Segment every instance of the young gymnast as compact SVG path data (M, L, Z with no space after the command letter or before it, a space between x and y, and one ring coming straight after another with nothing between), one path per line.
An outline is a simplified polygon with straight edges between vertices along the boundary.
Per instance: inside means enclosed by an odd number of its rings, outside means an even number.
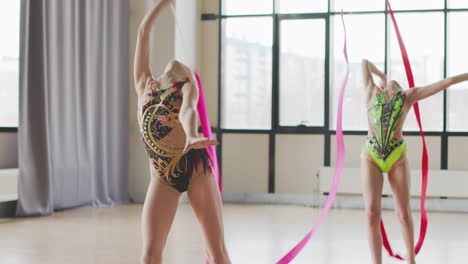
M363 146L362 157L362 179L369 234L368 235L373 264L382 264L382 239L379 227L381 216L381 199L383 180L383 173L388 173L388 178L392 191L395 203L395 209L401 225L407 253L407 260L409 264L415 264L413 224L411 213L409 187L410 183L409 166L406 154L406 147L402 132L405 119L413 104L446 89L452 85L468 80L468 73L463 74L448 78L427 86L403 90L396 81L392 81L387 84L387 78L376 66L367 60L363 60L362 65L363 78L366 96L369 129L368 138ZM380 78L379 86L375 84L372 77L373 73Z
M222 214L222 202L212 170L206 147L219 144L216 140L201 137L197 136L197 113L198 91L189 68L180 62L173 60L168 63L163 74L157 79L153 78L150 69L150 33L157 19L166 8L173 4L175 0L160 0L144 18L139 28L135 57L134 79L138 98L138 119L143 142L150 161L151 179L143 209L142 218L143 249L141 264L162 264L163 251L170 228L173 221L181 194L186 191L191 205L200 223L205 238L208 258L212 264L231 264L225 247Z

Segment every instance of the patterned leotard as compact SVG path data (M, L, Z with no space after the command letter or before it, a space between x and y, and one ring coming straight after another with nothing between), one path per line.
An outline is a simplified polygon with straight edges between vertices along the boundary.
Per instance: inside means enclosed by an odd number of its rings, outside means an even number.
M391 99L387 100L387 92L382 92L374 98L373 105L368 109L369 124L373 137L366 140L365 147L370 154L379 166L382 171L386 173L390 171L393 166L400 158L406 149L406 145L404 140L395 140L394 132L397 127L398 121L402 115L402 112L406 97L401 91L396 94Z
M151 82L151 91L147 94L148 98L145 102L141 110L141 125L142 140L145 145L146 151L154 168L162 179L172 187L181 192L187 191L194 169L201 160L205 171L209 163L208 156L206 149L192 149L184 156L183 151L185 143L185 134L179 119L179 114L183 99L181 89L187 82L177 82L167 89L157 89L156 82ZM183 140L180 140L182 134Z

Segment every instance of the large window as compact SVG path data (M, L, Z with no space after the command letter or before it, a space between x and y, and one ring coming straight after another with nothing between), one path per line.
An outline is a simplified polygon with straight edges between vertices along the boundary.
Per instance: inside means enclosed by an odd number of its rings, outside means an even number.
M19 90L19 46L20 13L20 0L9 0L7 1L0 1L0 32L1 36L0 47L0 127L18 127L18 112Z
M399 46L385 0L221 0L220 24L221 42L221 73L220 92L221 96L220 133L261 133L270 135L270 191L274 190L274 174L275 136L282 134L316 134L324 136L324 166L330 166L331 140L335 132L338 96L340 85L345 75L346 65L343 56L343 31L340 14L342 8L346 14L348 50L351 73L344 101L343 128L347 134L366 135L368 126L361 69L361 60L367 58L388 75L389 80L397 80L404 90L409 88ZM391 0L392 5L410 57L416 86L425 86L449 76L467 72L466 63L468 56L468 36L466 28L468 24L468 0ZM450 136L468 135L468 123L466 101L468 97L468 83L463 83L420 102L423 127L428 135L441 137L441 168L446 170L448 141ZM403 129L407 135L417 135L418 127L412 110Z

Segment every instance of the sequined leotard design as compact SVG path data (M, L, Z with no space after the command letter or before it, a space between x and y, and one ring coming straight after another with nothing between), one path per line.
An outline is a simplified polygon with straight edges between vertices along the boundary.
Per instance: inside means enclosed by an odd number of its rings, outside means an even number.
M396 94L391 99L387 100L387 92L383 92L376 96L371 107L370 107L368 116L369 118L369 123L373 136L372 138L368 138L365 144L365 148L379 166L382 172L386 173L390 171L393 166L402 156L406 149L406 145L404 140L396 140L394 136L394 132L397 127L398 120L402 116L402 112L406 96L401 91Z
M185 143L185 135L183 141L174 139L175 136L171 136L175 130L183 131L182 126L179 120L179 114L183 99L181 91L186 82L175 82L173 86L166 89L156 89L155 82L151 82L151 92L147 94L149 98L143 106L141 110L141 131L143 136L142 140L145 145L146 151L154 168L162 179L171 186L181 192L187 191L194 168L201 161L205 171L209 163L208 156L206 149L191 149L187 154L183 155L183 150Z

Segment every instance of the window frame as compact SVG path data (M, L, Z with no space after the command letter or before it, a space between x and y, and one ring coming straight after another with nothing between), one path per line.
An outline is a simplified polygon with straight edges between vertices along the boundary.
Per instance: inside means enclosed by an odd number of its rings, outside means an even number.
M226 15L222 14L222 8L223 0L219 0L219 13L210 15L206 14L202 15L206 20L213 19L218 19L219 48L218 67L219 65L218 80L218 122L216 131L218 141L222 142L222 135L235 133L246 134L262 134L269 135L269 174L268 193L275 193L275 145L276 135L281 134L298 134L323 135L325 140L324 157L324 166L331 166L331 137L336 134L336 131L330 128L331 99L330 96L330 78L332 70L330 60L331 49L330 48L330 40L332 33L331 23L330 22L333 17L340 14L340 12L332 11L331 5L334 0L328 0L328 12L293 14L281 14L277 13L277 5L276 0L273 0L273 14L264 14ZM273 65L272 72L273 76L272 83L272 128L259 130L257 129L225 129L221 127L222 114L221 98L223 90L221 77L222 57L222 20L232 17L263 17L268 16L273 17ZM279 34L280 22L285 19L310 19L313 18L325 18L325 37L326 41L325 46L326 51L325 70L325 87L324 100L325 114L323 127L295 127L279 126ZM468 136L468 131L460 132L447 131L447 117L448 113L447 100L447 91L443 91L443 127L442 131L425 131L425 136L437 136L441 138L441 154L440 167L444 170L448 168L448 139L452 136ZM444 9L426 9L394 10L394 13L419 13L432 12L444 14L444 58L443 77L447 78L448 56L448 21L449 13L454 12L468 12L468 8L463 9L457 8L449 8L448 0L444 0ZM385 5L385 9L381 11L361 11L345 12L346 15L373 14L385 14L385 65L384 74L388 73L390 60L389 56L390 44L389 34L391 34L390 27L392 26L385 0L381 0ZM345 130L344 135L367 135L367 130ZM415 136L420 135L419 131L406 131L402 134L406 136ZM219 160L222 161L221 156L222 143L218 149Z

